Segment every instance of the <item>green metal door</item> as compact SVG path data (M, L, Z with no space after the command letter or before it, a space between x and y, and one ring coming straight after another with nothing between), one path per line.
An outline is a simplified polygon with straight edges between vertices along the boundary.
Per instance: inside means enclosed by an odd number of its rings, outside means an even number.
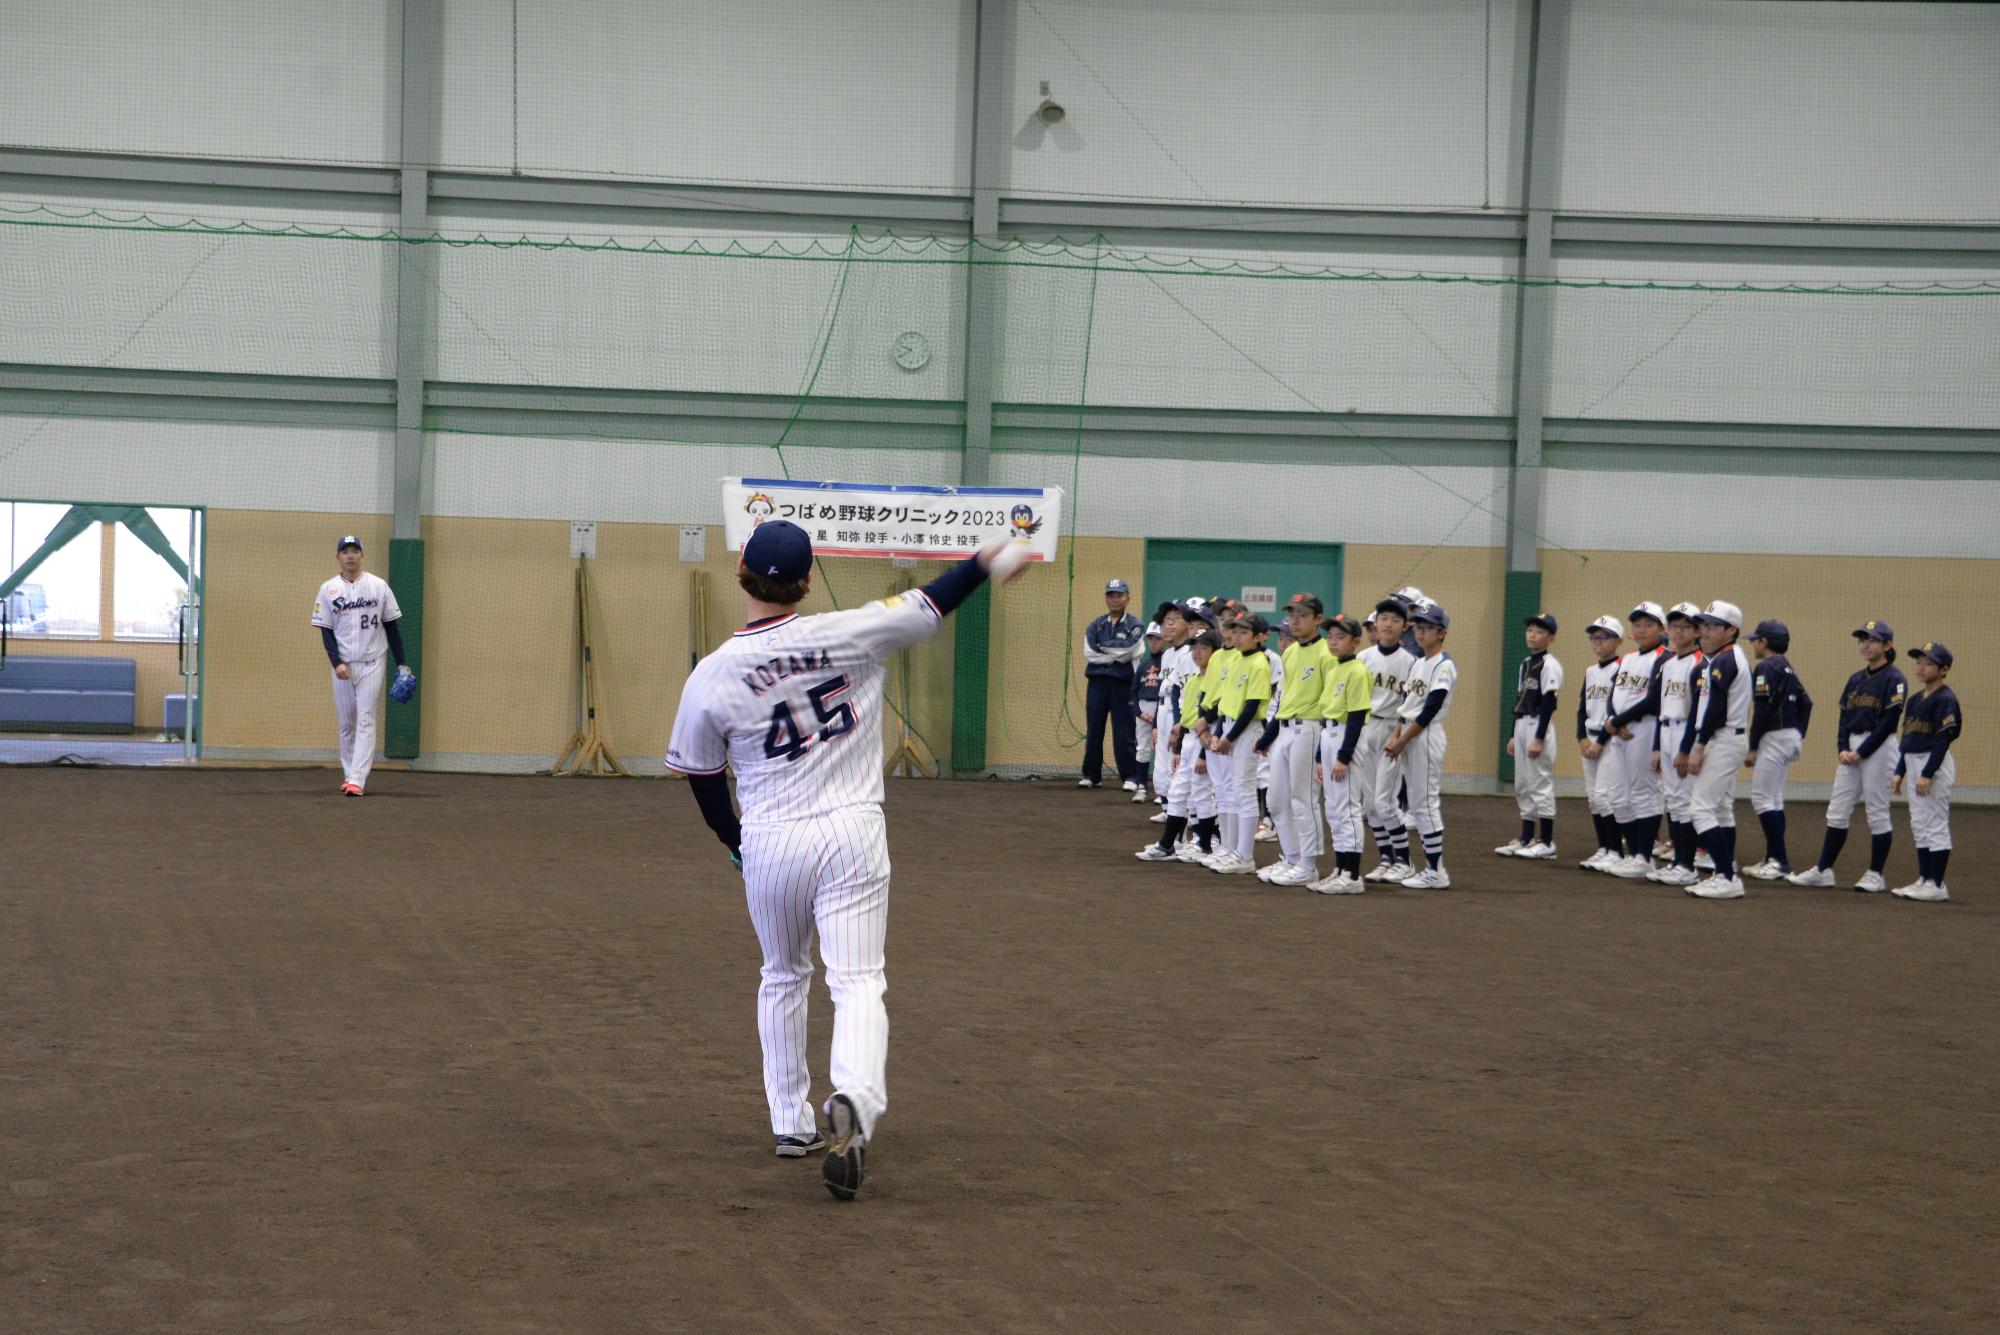
M1170 598L1230 596L1272 617L1296 592L1309 592L1319 596L1330 613L1341 606L1342 578L1342 546L1334 544L1148 539L1142 597L1133 612L1149 617L1158 604Z

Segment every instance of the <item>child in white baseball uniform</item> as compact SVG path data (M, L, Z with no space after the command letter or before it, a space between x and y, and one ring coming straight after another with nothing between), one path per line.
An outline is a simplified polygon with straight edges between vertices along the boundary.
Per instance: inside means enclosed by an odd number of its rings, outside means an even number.
M1426 852L1425 870L1402 880L1404 888L1445 889L1452 885L1444 864L1444 827L1441 808L1441 785L1447 738L1445 727L1457 674L1454 660L1443 650L1450 619L1442 607L1434 603L1418 607L1410 617L1418 644L1424 655L1411 669L1396 734L1385 744L1385 753L1400 758L1403 778L1407 781L1411 815Z
M687 777L704 818L743 869L748 904L763 956L758 1008L765 1088L778 1155L799 1158L824 1143L808 1098L807 1007L816 934L835 1010L830 1065L835 1092L825 1105L832 1132L822 1176L838 1199L853 1200L863 1180L864 1152L886 1107L885 945L890 869L883 812L883 747L879 722L886 657L935 633L948 613L975 591L1008 544L994 543L921 588L859 608L803 617L793 610L809 590L813 556L806 531L783 520L766 520L746 542L737 575L747 600L747 624L697 664L684 686L665 763ZM725 770L736 772L741 821L730 803Z
M1563 666L1548 651L1559 624L1554 616L1544 611L1526 619L1523 632L1528 652L1518 669L1516 699L1513 711L1513 733L1507 744L1507 754L1514 759L1516 796L1521 825L1518 837L1495 850L1498 855L1543 860L1556 858L1554 827L1556 804L1552 770L1558 749L1551 725L1563 680Z
M1277 842L1279 837L1270 802L1273 763L1272 748L1274 739L1261 734L1253 745L1256 755L1256 802L1259 816L1254 836L1256 842ZM1291 643L1289 627L1281 620L1274 635L1267 633L1261 648L1269 663L1271 692L1265 717L1267 723L1274 717L1281 700L1283 684L1283 650Z
M1743 868L1744 875L1761 880L1775 880L1792 873L1786 842L1785 794L1790 768L1801 756L1813 702L1786 657L1790 644L1789 629L1783 622L1767 619L1759 623L1750 639L1755 661L1753 671L1753 716L1749 742L1753 766L1752 805L1765 834L1768 854L1763 861Z
M1697 618L1704 661L1694 705L1694 725L1682 742L1689 750L1676 760L1693 780L1693 806L1697 835L1715 865L1710 878L1685 888L1686 894L1706 899L1736 899L1746 893L1736 865L1735 793L1739 773L1747 753L1753 686L1749 661L1737 642L1742 614L1735 604L1713 600Z
M1659 697L1655 687L1667 653L1661 643L1665 630L1665 612L1657 603L1641 602L1631 612L1628 620L1635 648L1619 657L1606 721L1600 738L1606 746L1600 769L1609 790L1624 856L1602 868L1609 874L1627 879L1642 879L1655 870L1652 858L1662 810L1659 776L1655 767Z
M337 544L339 574L323 583L316 597L310 624L320 630L323 648L330 662L343 774L342 794L362 797L375 759L378 713L387 676L384 652L392 658L399 676L410 676L399 626L401 611L387 582L361 569L363 546L358 537L347 534Z
M1577 710L1577 732L1587 804L1596 832L1597 849L1579 864L1584 870L1602 870L1622 856L1622 837L1617 827L1608 774L1602 763L1604 748L1601 738L1608 715L1624 628L1617 618L1605 615L1592 622L1585 633L1597 660L1584 672Z
M1879 892L1888 888L1883 874L1894 837L1890 813L1890 788L1900 751L1898 731L1908 692L1907 679L1894 665L1893 632L1886 621L1871 620L1853 632L1864 665L1851 676L1840 698L1837 744L1839 761L1826 813L1827 831L1817 864L1786 878L1792 885L1825 887L1835 885L1833 867L1844 844L1855 803L1863 803L1872 840L1870 868L1855 884L1856 891Z
M1692 780L1674 763L1692 722L1692 703L1702 662L1696 618L1702 609L1689 602L1680 602L1667 611L1668 654L1658 674L1658 723L1654 761L1660 776L1672 855L1669 864L1648 874L1647 879L1656 883L1686 887L1702 880L1696 867L1698 846L1693 823Z
M1167 731L1170 756L1164 828L1159 841L1137 851L1139 860L1194 862L1211 852L1216 816L1215 795L1196 724L1200 721L1201 696L1208 669L1221 643L1215 631L1201 624L1198 633L1182 648L1188 657L1169 673L1161 704L1173 721ZM1195 838L1180 848L1181 838L1192 827Z
M1955 781L1955 759L1947 753L1962 731L1962 712L1954 693L1944 680L1954 661L1949 648L1929 641L1913 653L1913 670L1922 688L1905 708L1901 746L1893 789L1899 793L1908 781L1911 824L1919 865L1919 880L1891 891L1896 897L1923 902L1940 902L1950 899L1945 880L1952 845L1949 820L1950 795Z
M1372 690L1368 720L1364 725L1351 768L1350 783L1360 815L1375 839L1380 861L1363 879L1370 882L1399 882L1415 872L1409 857L1408 835L1400 811L1401 764L1385 749L1398 728L1400 712L1417 655L1404 645L1408 608L1393 596L1380 601L1365 628L1372 628L1375 642L1356 656L1371 677Z

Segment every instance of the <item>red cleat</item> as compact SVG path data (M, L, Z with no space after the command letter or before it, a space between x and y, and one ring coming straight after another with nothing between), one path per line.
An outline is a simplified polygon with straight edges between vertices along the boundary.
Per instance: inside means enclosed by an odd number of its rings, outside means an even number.
M343 795L355 797L360 797L364 795L363 790L360 786L350 783L343 783L341 790Z

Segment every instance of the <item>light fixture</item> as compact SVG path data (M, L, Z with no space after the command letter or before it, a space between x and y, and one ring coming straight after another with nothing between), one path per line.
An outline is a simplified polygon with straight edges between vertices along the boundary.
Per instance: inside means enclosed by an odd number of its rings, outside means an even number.
M1066 116L1065 108L1051 98L1049 81L1043 80L1040 84L1041 101L1036 109L1036 116L1045 125L1053 126L1061 122Z

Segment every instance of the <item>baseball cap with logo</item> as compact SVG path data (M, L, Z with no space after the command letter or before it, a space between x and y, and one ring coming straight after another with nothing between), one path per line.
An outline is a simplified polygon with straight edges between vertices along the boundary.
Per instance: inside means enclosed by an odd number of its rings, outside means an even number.
M1619 619L1605 614L1591 622L1587 629L1587 634L1599 632L1605 632L1622 639L1624 635L1624 628Z
M1253 634L1267 634L1271 628L1269 621L1260 613L1251 612L1239 618Z
M1913 658L1927 659L1941 668L1949 669L1953 663L1953 656L1949 648L1942 644L1934 642L1927 642L1914 651Z
M743 566L753 573L783 581L794 581L804 578L811 569L813 556L810 538L802 528L786 520L769 520L756 527L743 548Z
M1871 638L1883 642L1892 642L1895 636L1888 622L1872 619L1851 633L1855 639Z
M1647 601L1640 601L1632 610L1629 615L1629 619L1635 620L1643 616L1662 626L1666 624L1666 613L1659 603Z
M1684 601L1674 604L1668 611L1666 619L1668 625L1678 620L1692 622L1698 618L1701 610L1698 605Z
M1705 622L1740 627L1742 623L1742 611L1737 605L1725 601L1717 600L1709 603L1706 607L1695 619L1699 622Z
M1330 631L1339 631L1357 639L1363 636L1363 626L1350 615L1342 613L1336 615L1327 622L1326 628Z
M1121 578L1113 578L1106 583L1105 593L1129 593L1130 589L1126 581Z
M1789 641L1790 635L1788 627L1785 623L1774 619L1766 619L1759 622L1751 636L1751 640L1760 640L1783 639Z
M1163 631L1158 621L1148 623L1144 633L1147 638L1154 638L1163 636Z
M1411 620L1417 624L1428 624L1443 629L1448 629L1450 622L1449 616L1442 607L1433 602L1426 602L1416 607L1411 616Z
M1284 610L1288 613L1294 609L1302 607L1317 615L1324 615L1325 610L1323 602L1315 595L1304 591L1294 594Z
M351 547L357 550L363 550L363 544L357 535L345 535L338 541L336 549L337 553Z
M1525 619L1524 625L1528 627L1540 627L1553 634L1558 631L1558 623L1555 615L1545 612L1541 612Z

